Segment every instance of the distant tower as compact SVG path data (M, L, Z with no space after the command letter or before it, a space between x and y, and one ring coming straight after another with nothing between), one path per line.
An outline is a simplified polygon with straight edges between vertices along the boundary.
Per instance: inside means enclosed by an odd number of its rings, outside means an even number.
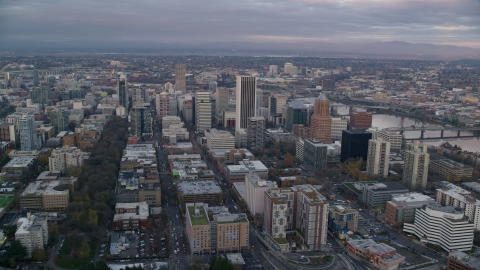
M200 134L205 134L205 130L211 128L212 115L211 114L211 106L210 93L207 91L197 91L195 95L195 119L196 131Z
M228 88L223 87L219 87L216 91L215 96L216 100L215 105L215 113L217 118L220 119L222 118L223 110L228 109L229 107L229 92Z
M210 81L209 84L209 91L211 92L215 92L217 88L217 82L215 81Z
M33 82L34 86L38 86L39 84L38 70L36 68L33 72Z
M292 72L293 64L288 62L284 64L284 73L291 74L292 74Z
M19 129L20 140L21 150L24 151L30 151L35 149L34 130L35 130L34 121L34 116L30 114L26 114L21 117L18 121Z
M310 136L324 143L331 143L331 117L329 113L329 101L324 94L320 94L318 98L315 101L314 110L314 114L312 115L311 122Z
M269 65L269 70L268 74L269 76L273 76L277 74L278 72L278 66L276 65Z
M186 90L186 64L177 64L175 67L175 90L178 91L185 92Z
M262 106L263 108L263 91L261 89L257 89L255 94L256 96L255 106L256 108L256 112L258 112L258 111Z
M128 112L129 108L129 96L128 92L127 79L125 75L121 75L118 81L117 88L117 93L119 100L119 106L124 106L126 111Z
M10 74L9 72L5 72L4 77L5 83L4 85L6 90L10 85Z
M248 126L248 118L256 116L256 86L257 82L256 77L246 76L237 76L236 79L236 129L246 129Z

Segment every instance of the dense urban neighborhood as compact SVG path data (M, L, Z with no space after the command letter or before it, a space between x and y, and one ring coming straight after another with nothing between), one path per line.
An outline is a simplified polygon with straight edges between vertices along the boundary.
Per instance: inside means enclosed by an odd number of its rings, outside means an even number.
M480 269L480 62L472 60L447 61L328 58L280 56L270 57L138 54L50 53L20 56L12 53L0 55L0 266L12 269L199 269L293 269L297 270L314 269Z

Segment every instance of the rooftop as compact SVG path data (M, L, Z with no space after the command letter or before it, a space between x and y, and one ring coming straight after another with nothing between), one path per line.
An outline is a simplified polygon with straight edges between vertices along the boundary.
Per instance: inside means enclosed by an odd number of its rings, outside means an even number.
M448 196L458 200L464 203L471 204L480 205L480 200L477 200L474 194L473 194L469 191L466 190L451 183L446 181L439 182L442 187L437 189L437 192L440 192Z
M221 193L222 191L219 185L214 181L206 180L208 181L183 182L179 183L178 186L178 192L180 192L186 195L196 194L217 193Z
M395 251L396 249L383 243L377 244L374 240L370 239L362 239L358 240L351 240L347 243L353 247L364 250L368 249L373 252L380 255L388 253L392 251Z
M134 203L117 203L115 207L117 209L134 209L137 211L135 212L116 214L114 216L114 221L130 219L147 219L149 215L149 207L147 203L145 202L138 202Z
M450 257L451 258L457 261L474 269L480 269L480 259L460 251L451 251L449 255Z
M426 195L419 193L414 192L410 192L410 193L392 195L392 197L391 202L398 205L400 204L404 204L418 202L432 202L436 201L432 198Z
M449 159L439 159L435 160L431 160L430 163L437 164L440 166L448 167L452 169L461 169L472 168L470 167L465 165L457 162L453 160Z
M461 215L463 218L464 211L462 208L453 206L442 206L435 202L436 203L431 203L425 206L425 208L427 208L431 210L442 212L448 214Z
M33 164L34 162L35 157L25 156L21 156L19 157L15 157L7 163L4 167L5 168L21 168L26 167Z
M197 225L208 225L209 223L208 217L204 207L203 205L201 206L189 206L187 205L188 210L188 214L192 223L192 225L196 226Z

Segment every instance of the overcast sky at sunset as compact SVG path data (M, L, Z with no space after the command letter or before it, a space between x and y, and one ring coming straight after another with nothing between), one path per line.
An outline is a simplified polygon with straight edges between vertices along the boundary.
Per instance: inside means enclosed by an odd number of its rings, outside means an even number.
M347 42L400 41L420 43L448 44L480 48L480 0L167 0L79 0L75 1L59 0L0 0L0 41L18 43L33 44L37 41L70 44L79 44L100 42L175 43L197 44L201 43L246 41L251 42L294 42L298 41Z

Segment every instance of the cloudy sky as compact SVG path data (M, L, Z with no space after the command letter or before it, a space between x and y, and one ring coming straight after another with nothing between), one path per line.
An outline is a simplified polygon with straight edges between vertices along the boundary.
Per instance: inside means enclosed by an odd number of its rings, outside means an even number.
M300 41L341 42L402 41L417 43L449 44L480 48L480 0L79 0L75 1L63 0L0 0L0 42L32 44L36 42L50 42L72 44L124 42L145 43L179 43L194 44L216 42L296 42Z

